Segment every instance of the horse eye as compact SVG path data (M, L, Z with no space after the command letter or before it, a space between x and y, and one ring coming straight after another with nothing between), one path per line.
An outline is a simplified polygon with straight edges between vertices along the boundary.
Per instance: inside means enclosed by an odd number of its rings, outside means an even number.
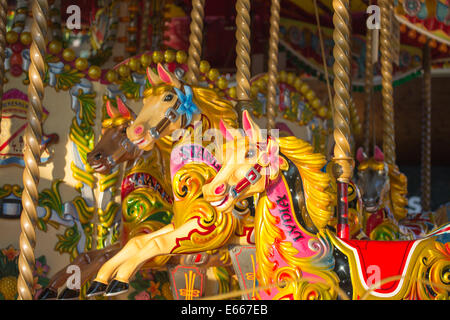
M127 129L125 126L121 131L122 134L126 134L127 130Z
M165 96L164 99L165 102L171 101L173 98L173 94L169 94Z
M248 159L253 158L256 154L256 150L254 149L250 149L247 153L245 157Z

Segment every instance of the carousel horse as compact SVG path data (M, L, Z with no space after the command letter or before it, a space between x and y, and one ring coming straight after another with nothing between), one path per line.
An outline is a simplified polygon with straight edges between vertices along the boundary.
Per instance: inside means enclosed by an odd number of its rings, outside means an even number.
M153 232L165 225L170 221L172 214L171 208L173 201L170 185L166 184L162 172L163 157L157 148L145 153L128 140L125 130L136 117L132 110L125 105L121 99L117 97L117 109L108 101L106 107L109 119L104 120L101 138L94 148L87 156L87 161L94 170L101 174L109 174L115 167L124 162L128 162L125 177L122 182L121 193L123 227L121 241L102 249L82 253L69 265L75 265L80 268L81 276L80 284L83 285L97 273L101 265L117 253L129 239L137 234ZM80 291L66 287L58 296L58 289L65 285L71 274L66 272L67 266L54 275L47 286L40 295L38 299L75 299L79 297ZM155 267L163 264L160 259L147 264L146 268Z
M419 238L424 236L435 227L430 220L426 220L417 218L413 219L408 219L406 206L408 202L406 197L407 191L406 187L407 183L406 176L399 172L396 166L388 165L384 160L384 153L375 145L374 152L374 156L370 158L365 154L362 148L357 149L356 159L358 163L357 170L357 178L356 183L361 190L363 209L363 228L365 233L373 240L410 240Z
M217 213L212 206L202 199L201 187L214 176L220 167L220 161L203 138L200 143L195 138L204 133L212 133L211 139L214 143L221 139L221 135L214 135L214 129L219 132L219 124L221 119L231 126L237 126L237 116L231 103L219 97L214 90L184 85L174 75L158 65L158 75L148 68L147 73L151 88L147 90L143 108L133 123L127 130L128 138L143 150L151 150L155 143L162 143L172 149L171 166L171 176L174 199L173 211L174 215L171 223L159 230L150 234L133 237L117 254L102 266L86 295L93 296L105 293L108 297L128 291L128 281L145 261L159 255L195 253L219 249L233 237L237 238L236 242L251 243L252 219L247 219L250 215L249 204L244 200L236 206L232 213L224 215ZM177 130L184 130L181 134L176 134ZM159 121L158 115L162 115Z
M149 233L158 229L167 224L171 220L173 199L170 184L165 183L166 178L160 175L168 165L164 160L167 156L156 146L152 150L144 152L129 141L124 131L136 117L133 111L125 105L121 99L117 97L117 109L107 100L106 110L110 118L105 120L102 124L103 129L101 138L87 157L88 162L95 171L101 174L108 174L117 166L124 162L128 162L125 177L121 183L122 217L123 225L121 241L104 249L85 252L79 255L70 265L75 265L80 268L81 276L80 284L82 286L94 276L103 264L122 248L129 238L139 234ZM71 274L66 272L67 265L54 275L47 286L40 295L38 299L77 299L80 294L79 290L66 287L58 296L58 289L66 284ZM218 266L228 268L228 263L221 260L222 252L206 255L191 257L172 257L170 262L176 264L180 262L205 268L213 267L213 273L217 271L214 267ZM151 268L155 269L164 264L168 259L161 259L152 263L148 263L140 269ZM159 196L153 194L158 192Z
M222 214L228 213L236 202L253 195L259 195L255 216L256 256L258 285L264 287L256 293L255 299L335 299L347 296L353 299L446 299L450 291L450 253L447 245L438 241L450 232L450 225L446 225L424 238L413 241L386 241L344 240L339 238L326 227L333 214L332 201L333 196L329 192L330 177L320 169L327 163L323 155L314 153L311 144L294 137L275 138L263 135L255 123L244 110L242 123L245 134L222 125L223 134L227 139L225 146L226 154L221 168L215 177L203 187L204 198ZM318 231L310 232L305 229L302 210L307 211ZM298 198L297 187L303 191L303 197ZM372 289L371 284L379 284Z

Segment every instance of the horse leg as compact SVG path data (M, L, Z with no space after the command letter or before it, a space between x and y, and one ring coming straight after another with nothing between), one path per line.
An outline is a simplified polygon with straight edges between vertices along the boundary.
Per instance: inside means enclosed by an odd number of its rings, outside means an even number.
M78 299L80 294L80 290L83 285L93 277L103 264L120 250L120 242L101 250L92 251L93 255L92 255L90 263L86 265L83 269L81 273L80 288L76 289L72 289L68 287L65 288L58 297L58 299L63 300L67 300Z
M83 270L85 266L89 264L91 260L89 256L89 252L85 252L77 256L72 263L65 267L59 271L51 278L49 283L44 289L41 293L38 298L40 300L44 300L53 299L57 298L59 288L66 284L67 281L71 274L66 272L69 266L77 266L81 270Z
M145 240L147 242L152 240L153 238L169 233L174 230L173 224L170 224L152 233L134 237L130 239L127 243L121 250L105 263L103 265L98 272L97 276L91 285L87 292L87 297L91 297L96 296L102 294L106 291L107 285L114 274L118 266L122 264L126 261L132 258L140 249L140 243ZM140 239L139 241L136 239Z
M113 281L109 285L106 291L106 296L113 296L121 294L128 291L129 286L128 282L145 262L156 256L170 253L177 245L179 239L188 237L191 232L199 226L196 220L190 220L189 222L171 232L162 235L149 240L144 237L146 236L136 237L136 247L140 249L129 259L125 261L118 267ZM203 250L200 247L198 251Z

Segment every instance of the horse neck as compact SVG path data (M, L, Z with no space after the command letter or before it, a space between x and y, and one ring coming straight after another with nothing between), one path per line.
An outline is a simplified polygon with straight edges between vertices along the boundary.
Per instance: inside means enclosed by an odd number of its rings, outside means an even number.
M277 276L276 271L282 268L287 272L295 273L299 268L303 271L305 276L316 276L306 272L302 267L310 266L317 257L318 252L311 249L318 245L322 250L323 246L317 236L306 232L296 217L294 210L294 204L292 198L292 193L283 175L279 175L276 179L270 182L258 203L255 218L255 223L257 274L258 280L261 285L267 285L274 282ZM280 294L279 289L275 289L268 291L260 291L261 299L273 299L275 295Z
M162 198L167 202L171 203L171 193L172 195L170 180L170 174L168 161L162 152L155 146L153 150L145 152L143 155L128 163L122 183L121 188L123 198L135 189L142 187L153 187L160 185L165 192Z
M294 191L288 184L284 175L280 174L277 178L271 181L266 189L265 194L264 201L261 201L261 205L257 210L260 214L259 218L273 222L268 226L276 231L277 236L272 239L266 239L272 243L277 243L277 239L286 242L290 242L294 248L298 250L297 257L308 257L316 253L310 249L309 244L310 239L316 238L315 234L308 232L304 226L306 225L300 212L301 208L298 207L297 195ZM270 213L271 217L265 216ZM288 253L282 253L283 256ZM269 202L270 206L266 206ZM279 251L282 251L281 246ZM264 241L265 239L260 239Z
M189 126L185 127L184 130L189 130L190 132L190 137L187 139L177 139L179 140L173 142L172 149L177 146L181 144L190 143L188 142L195 143L196 143L195 137L196 138L200 139L197 141L201 143L203 142L203 135L205 131L211 128L210 124L211 124L209 120L205 114L201 113L202 114L194 114L191 122ZM197 136L194 132L196 131L199 130L200 135ZM199 125L201 129L200 131L199 129Z

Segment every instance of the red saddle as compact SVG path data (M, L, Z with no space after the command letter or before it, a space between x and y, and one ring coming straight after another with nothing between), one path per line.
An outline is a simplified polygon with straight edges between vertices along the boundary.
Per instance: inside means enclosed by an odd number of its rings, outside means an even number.
M415 246L414 244L420 241L377 241L355 240L344 240L340 239L350 247L355 255L359 276L363 282L364 287L368 288L376 282L381 281L393 276L404 275L410 262L410 257ZM386 297L395 295L396 291L400 289L399 285L403 282L399 279L384 284L379 288L372 292L381 294ZM375 273L379 272L379 277L377 278Z

